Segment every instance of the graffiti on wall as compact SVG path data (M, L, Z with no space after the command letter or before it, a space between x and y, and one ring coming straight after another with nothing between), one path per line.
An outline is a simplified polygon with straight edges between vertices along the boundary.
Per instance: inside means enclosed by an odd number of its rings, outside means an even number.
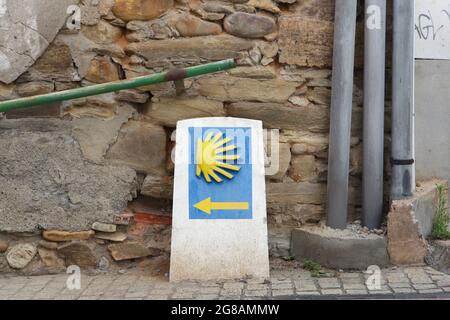
M416 0L415 27L416 58L423 59L446 59L450 60L450 0Z

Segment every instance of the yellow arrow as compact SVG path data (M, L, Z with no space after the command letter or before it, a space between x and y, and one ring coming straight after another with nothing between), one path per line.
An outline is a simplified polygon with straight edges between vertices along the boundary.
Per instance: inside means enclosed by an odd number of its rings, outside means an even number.
M200 210L205 213L210 215L212 210L249 210L249 203L247 202L212 202L210 197L194 205L194 207Z

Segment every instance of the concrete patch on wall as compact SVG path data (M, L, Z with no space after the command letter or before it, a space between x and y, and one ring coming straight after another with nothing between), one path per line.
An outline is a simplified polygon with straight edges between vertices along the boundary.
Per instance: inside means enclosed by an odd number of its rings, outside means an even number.
M6 83L10 83L14 81L34 63L42 54L55 37L66 21L67 16L66 11L69 5L78 3L78 0L60 0L56 1L46 0L24 0L20 1L10 0L0 0L0 81Z
M0 231L15 232L32 232L41 229L54 229L71 231L88 230L94 221L112 222L114 215L122 213L128 203L136 194L136 174L134 170L120 166L101 166L90 163L83 158L79 145L72 132L72 124L68 121L44 119L26 119L22 120L1 120L0 125L0 184L2 188L0 195Z
M450 61L424 60L416 60L416 87L415 91L416 125L416 173L418 179L428 179L434 177L442 178L450 180L450 149L449 145L450 129L450 108L449 104L450 98L450 91L448 87L450 80Z
M121 106L116 106L115 111L116 116L111 119L105 120L95 118L90 116L73 119L74 130L73 131L80 145L83 155L86 159L95 163L103 163L106 154L109 148L117 139L120 129L132 116L134 112L133 106L125 105L119 105ZM95 136L95 140L91 138ZM88 109L85 106L84 109Z

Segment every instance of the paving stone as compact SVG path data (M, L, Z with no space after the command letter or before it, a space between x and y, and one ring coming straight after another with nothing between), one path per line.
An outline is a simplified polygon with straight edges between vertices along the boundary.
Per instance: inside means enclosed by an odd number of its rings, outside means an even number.
M338 276L342 279L355 279L355 278L359 279L361 278L361 274L359 273L342 273Z
M344 292L340 289L323 289L325 290L321 290L322 295L342 295L343 293Z
M294 282L296 290L297 291L312 291L317 290L317 287L313 280L304 280L302 281L296 281Z
M222 295L227 296L240 296L242 293L242 289L238 288L232 289L232 288L230 289L221 289L223 290L219 293Z
M245 291L244 295L248 297L263 297L268 295L268 290L266 289L262 290L255 290Z
M199 291L203 294L219 294L219 293L221 290L221 288L217 287L206 287L202 288L199 288L198 291Z
M170 295L172 293L172 289L151 289L150 292L151 295Z
M389 282L405 282L409 281L407 276L404 274L389 274L385 276L385 279Z
M97 300L101 297L97 296L82 296L77 299L78 300Z
M239 300L242 298L239 296L221 296L220 295L219 300Z
M438 287L434 284L417 284L419 285L413 284L413 287L417 290L423 290L434 289Z
M102 296L107 297L114 297L116 298L121 297L125 297L127 290L111 290L109 287L108 292L107 292Z
M197 287L178 287L176 291L179 292L190 292L194 293L199 291L200 289Z
M42 290L44 286L43 285L33 286L28 286L28 285L26 286L19 291L19 293L22 292L36 293L41 291Z
M15 285L13 284L9 284L5 286L1 289L4 290L8 291L12 292L12 291L16 292L24 287L24 285L22 284Z
M366 286L362 283L358 283L348 284L344 283L343 286L344 289L347 290L366 290Z
M58 300L77 300L79 297L79 295L60 295L58 298Z
M408 282L400 282L398 283L389 283L389 287L392 288L411 288L411 284Z
M325 278L323 279L319 279L318 282L319 286L323 289L331 289L340 288L341 285L340 284L339 280L335 278Z
M219 296L220 295L210 294L203 294L196 296L196 299L199 300L218 300Z
M246 289L249 290L267 290L268 286L264 284L249 284Z
M280 277L280 278L271 279L271 283L272 285L275 284L283 284L292 283L291 279L284 277Z
M369 291L369 294L372 295L385 295L392 294L392 291L388 290L376 290L372 291Z
M171 299L193 299L194 296L192 292L177 292L179 293L174 293L171 297Z
M55 292L43 291L38 293L33 297L36 299L45 299L47 300L54 299L58 297L59 292Z
M437 293L441 293L444 291L440 288L435 288L437 289L433 289L419 290L420 295L421 294L430 294Z
M223 286L221 285L216 283L210 282L204 282L200 283L200 286L203 287L215 287L220 288Z
M425 267L424 270L427 274L434 275L443 275L445 276L446 274L440 271L436 270L431 267Z
M296 272L293 277L293 279L299 279L308 280L312 280L313 278L310 271L299 271L298 273Z
M450 287L445 287L443 288L442 289L446 292L450 292Z
M346 292L346 294L351 295L367 295L368 293L368 291L366 290L345 290Z
M292 289L294 288L294 284L291 282L287 282L289 283L280 283L272 284L272 290L279 290L288 289Z
M411 282L414 284L429 284L433 283L432 279L428 277L423 277L419 278L410 278Z
M379 288L372 290L370 288L366 288L371 292L378 291L390 291L390 288L388 286L382 285Z
M286 296L292 296L294 294L294 290L292 289L282 289L280 290L272 290L272 295L273 297Z
M361 278L345 278L340 280L343 282L341 283L346 284L364 284L364 280Z
M106 287L102 287L100 288L89 288L84 291L81 295L82 296L92 296L97 295L95 296L100 296L105 294L107 290L106 291Z
M450 286L450 279L445 279L447 280L439 280L437 281L437 285L440 287Z
M168 296L166 295L150 295L146 297L145 300L168 300Z
M136 292L128 292L125 294L125 298L143 298L147 296L148 295L148 291L140 291Z
M301 292L296 292L296 295L299 296L318 296L322 294L318 291L303 291Z
M236 282L238 283L224 283L223 288L224 289L243 289L244 287L244 283Z
M416 291L414 289L410 288L393 288L394 293L401 294L416 293Z

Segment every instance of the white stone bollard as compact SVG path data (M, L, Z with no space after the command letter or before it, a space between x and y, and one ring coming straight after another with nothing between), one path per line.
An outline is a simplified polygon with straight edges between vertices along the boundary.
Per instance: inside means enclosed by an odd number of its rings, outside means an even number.
M197 280L232 279L246 277L269 278L269 268L264 162L263 128L260 121L231 118L203 118L178 122L176 137L174 195L173 206L173 221L171 251L170 281Z

